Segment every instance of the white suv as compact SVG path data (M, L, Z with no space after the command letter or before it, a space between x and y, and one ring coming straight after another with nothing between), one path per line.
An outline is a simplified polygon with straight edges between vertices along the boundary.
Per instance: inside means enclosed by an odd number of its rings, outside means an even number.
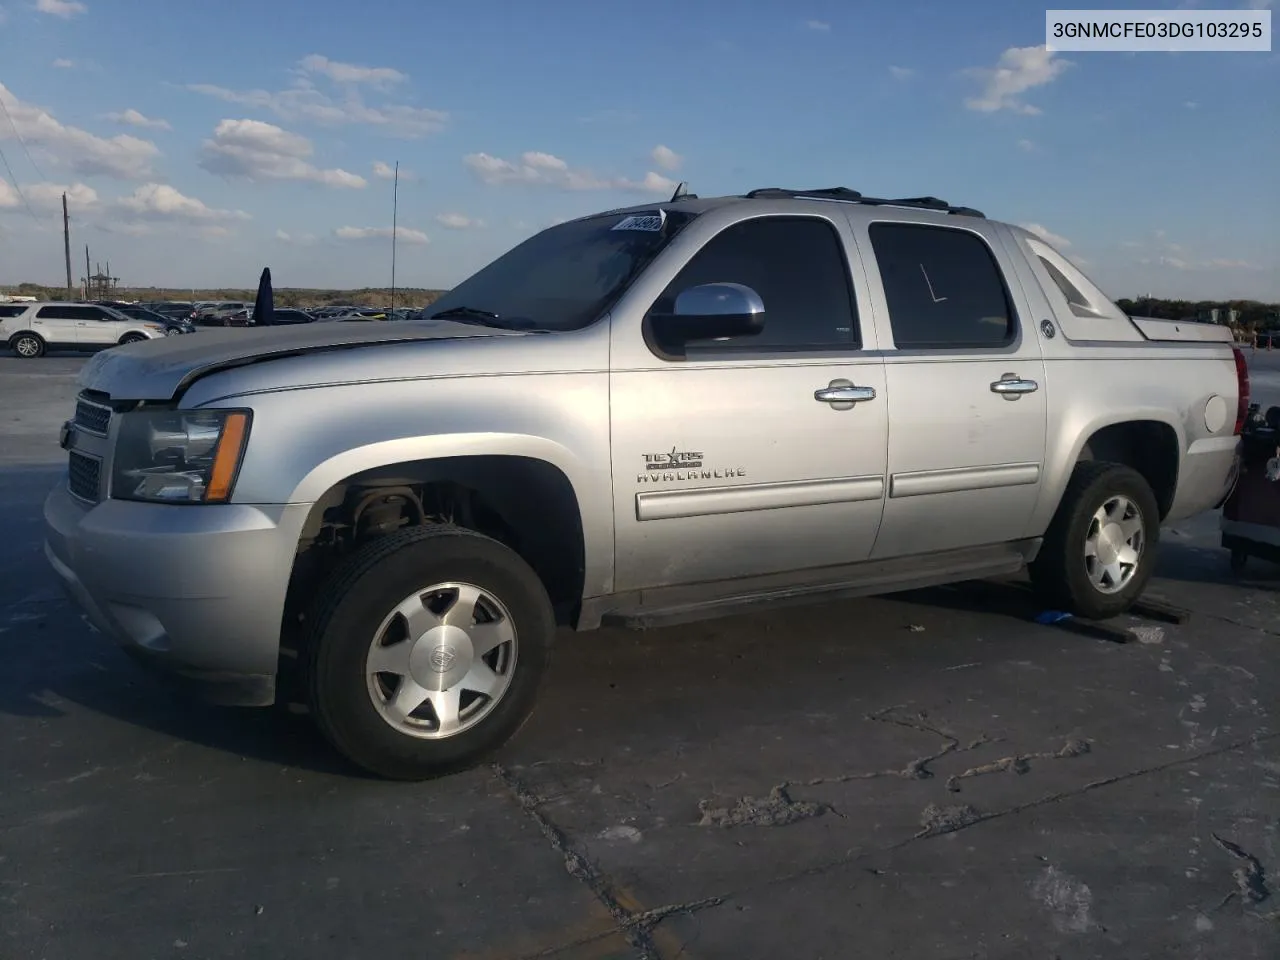
M91 304L67 302L41 302L21 305L22 309L9 316L14 305L6 305L6 311L0 313L0 342L5 342L17 357L25 359L38 358L51 349L74 350L93 350L125 343L165 336L165 328L162 324L133 319L108 307Z

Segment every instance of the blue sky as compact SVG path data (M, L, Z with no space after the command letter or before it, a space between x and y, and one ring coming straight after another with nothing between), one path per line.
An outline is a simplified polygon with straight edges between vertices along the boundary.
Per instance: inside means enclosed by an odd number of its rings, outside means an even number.
M889 4L704 0L617 5L582 1L439 3L428 0L209 0L0 0L0 143L19 190L0 168L0 283L62 280L60 193L71 194L75 277L82 275L84 243L126 283L180 286L251 285L266 264L280 286L363 286L389 283L392 186L381 164L401 163L397 281L404 286L449 286L536 230L571 216L666 195L679 179L704 196L762 186L848 186L877 195L936 195L1045 232L1116 297L1138 295L1280 299L1280 57L1275 53L1046 53L1043 5L1007 0ZM1269 0L1218 1L1213 8L1270 6Z

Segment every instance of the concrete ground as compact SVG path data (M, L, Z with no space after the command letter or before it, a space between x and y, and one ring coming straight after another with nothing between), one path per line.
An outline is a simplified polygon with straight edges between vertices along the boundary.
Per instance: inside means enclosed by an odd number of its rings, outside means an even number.
M611 958L1009 958L1267 958L1280 957L1280 569L1255 562L1242 582L1230 579L1212 515L1165 532L1159 578L1149 591L1193 612L1183 625L1127 617L1103 636L1032 623L1036 610L1016 584L979 584L792 610L661 631L563 636L537 714L491 766L426 784L390 784L363 778L336 760L303 718L190 704L134 668L62 599L40 553L40 500L62 463L55 430L69 412L79 360L0 361L0 657L0 956L10 960L181 958ZM1280 353L1254 359L1255 390L1280 403Z

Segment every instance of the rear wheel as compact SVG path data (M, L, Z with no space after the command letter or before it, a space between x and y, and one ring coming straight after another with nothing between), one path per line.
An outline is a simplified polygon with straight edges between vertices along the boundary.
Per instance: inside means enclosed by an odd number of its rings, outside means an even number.
M119 345L122 345L139 342L148 339L145 335L137 333L127 333L119 339Z
M19 358L28 359L35 359L40 357L45 353L46 345L42 338L35 334L24 332L16 335L11 339L9 344L11 349Z
M1030 567L1031 580L1041 600L1054 608L1090 619L1105 619L1124 613L1140 595L1152 575L1159 534L1159 509L1149 484L1137 471L1120 464L1090 461L1077 464L1035 562Z
M306 662L309 707L323 733L344 756L370 772L390 779L419 780L471 766L511 737L530 716L556 628L551 603L538 576L517 554L498 542L463 528L428 524L383 537L357 552L337 570L320 595L327 598L313 616Z

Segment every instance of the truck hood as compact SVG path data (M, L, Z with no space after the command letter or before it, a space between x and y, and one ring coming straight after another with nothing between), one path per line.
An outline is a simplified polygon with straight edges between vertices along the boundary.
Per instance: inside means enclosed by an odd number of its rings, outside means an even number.
M81 388L104 392L115 400L167 400L176 396L199 377L220 370L283 357L393 343L443 339L525 335L518 331L508 331L454 322L426 321L374 321L366 322L324 322L295 326L268 327L260 329L222 328L119 346L97 353L82 369L78 382Z

